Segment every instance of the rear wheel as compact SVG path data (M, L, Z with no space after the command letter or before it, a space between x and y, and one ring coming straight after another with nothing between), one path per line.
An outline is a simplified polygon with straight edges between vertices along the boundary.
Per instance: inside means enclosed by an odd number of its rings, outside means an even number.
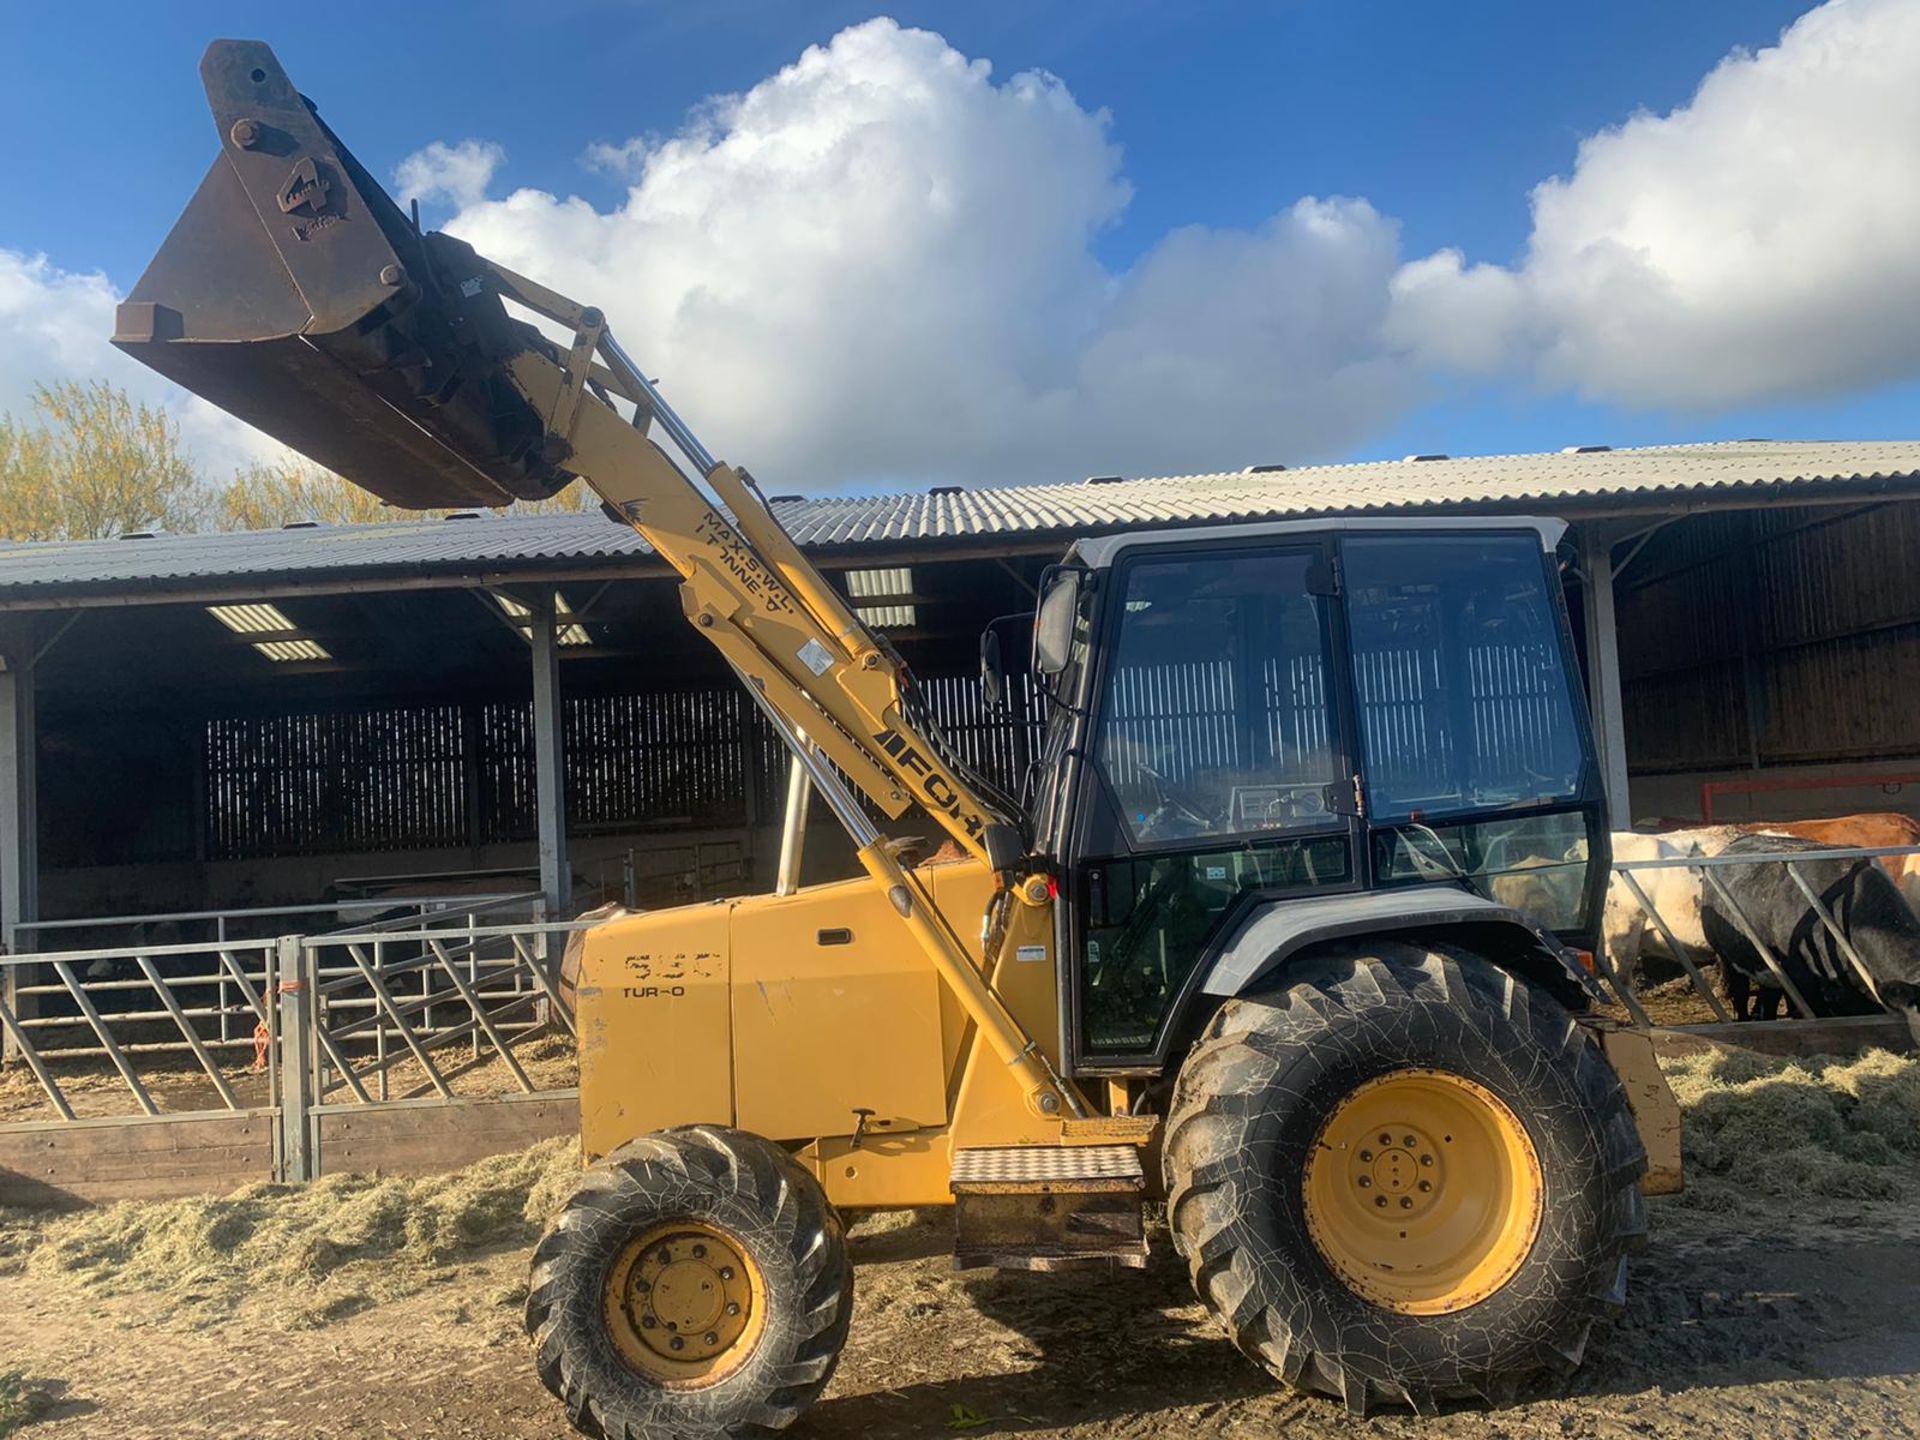
M852 1306L852 1273L841 1226L816 1181L776 1145L744 1132L701 1126L643 1137L590 1169L535 1251L526 1314L541 1377L582 1433L611 1440L766 1434L789 1425L827 1385L846 1337Z
M1645 1160L1619 1081L1596 1047L1558 1002L1477 956L1378 941L1362 951L1317 958L1289 971L1287 989L1227 1003L1189 1057L1176 1083L1164 1147L1170 1221L1199 1293L1244 1351L1288 1384L1341 1397L1357 1413L1382 1402L1426 1411L1455 1398L1502 1400L1539 1371L1569 1371L1579 1363L1593 1319L1624 1298L1625 1253L1646 1230L1638 1182Z

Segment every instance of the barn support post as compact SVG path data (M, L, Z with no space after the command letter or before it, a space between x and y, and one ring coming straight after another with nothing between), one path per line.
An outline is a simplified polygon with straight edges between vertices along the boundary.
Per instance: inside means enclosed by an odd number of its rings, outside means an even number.
M540 882L548 919L570 918L571 878L567 841L563 721L560 701L559 640L554 591L544 590L530 600L529 636L531 641L536 805Z
M0 619L0 946L10 955L32 948L31 935L18 928L38 919L39 886L37 819L35 677L36 646L31 616L21 615ZM30 967L7 967L0 976L1 996L12 1013L24 1020L33 1011L35 997L17 995L17 989L33 980ZM14 1045L10 1035L0 1034L0 1062L12 1062Z
M1589 706L1602 779L1613 829L1631 829L1632 818L1624 725L1624 713L1613 578L1611 531L1596 524L1581 527L1580 546L1585 583L1584 612Z

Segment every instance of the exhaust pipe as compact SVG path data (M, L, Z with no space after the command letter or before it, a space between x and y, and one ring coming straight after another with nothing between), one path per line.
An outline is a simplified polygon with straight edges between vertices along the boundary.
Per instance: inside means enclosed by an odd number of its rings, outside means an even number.
M222 151L117 317L113 344L156 371L394 505L406 508L497 506L549 496L569 482L563 447L508 375L511 358L532 347L558 359L561 353L530 325L510 317L470 246L438 232L423 233L323 122L263 42L223 40L210 45L200 67Z

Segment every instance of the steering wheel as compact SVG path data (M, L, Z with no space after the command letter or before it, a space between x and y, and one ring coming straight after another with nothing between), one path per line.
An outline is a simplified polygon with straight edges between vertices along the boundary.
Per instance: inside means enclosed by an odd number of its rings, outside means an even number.
M1167 778L1143 762L1136 760L1133 767L1153 782L1155 806L1137 826L1138 837L1142 839L1153 838L1165 825L1170 815L1179 815L1195 826L1200 834L1212 833L1216 823L1210 818L1199 813L1179 798Z

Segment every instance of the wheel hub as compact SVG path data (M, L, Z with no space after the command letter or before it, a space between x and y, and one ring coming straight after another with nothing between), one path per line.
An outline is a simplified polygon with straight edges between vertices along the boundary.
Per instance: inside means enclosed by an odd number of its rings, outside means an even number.
M1398 1217L1411 1218L1425 1214L1439 1199L1446 1171L1439 1142L1405 1122L1378 1133L1373 1141L1352 1152L1350 1170L1351 1183L1364 1202Z
M743 1362L756 1340L765 1309L760 1300L758 1271L738 1242L715 1227L691 1222L656 1228L630 1242L612 1268L607 1287L607 1319L616 1347L630 1366L661 1382L710 1382Z
M1410 1069L1375 1078L1348 1093L1329 1115L1315 1141L1302 1182L1309 1233L1322 1258L1351 1290L1382 1308L1409 1314L1443 1314L1465 1309L1498 1290L1520 1268L1538 1233L1544 1188L1538 1158L1526 1129L1505 1103L1482 1086L1449 1072Z

